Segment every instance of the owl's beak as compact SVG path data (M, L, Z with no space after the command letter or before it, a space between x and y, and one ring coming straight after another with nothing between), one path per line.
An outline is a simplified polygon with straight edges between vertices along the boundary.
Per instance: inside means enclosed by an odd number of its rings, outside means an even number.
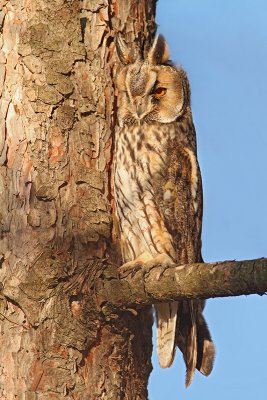
M139 118L144 114L146 108L144 103L144 99L141 97L139 97L135 99L135 107L136 113Z

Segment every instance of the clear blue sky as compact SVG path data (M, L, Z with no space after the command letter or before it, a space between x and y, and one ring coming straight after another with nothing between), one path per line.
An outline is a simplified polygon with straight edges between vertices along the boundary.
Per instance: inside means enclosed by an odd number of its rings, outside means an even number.
M204 187L204 209L203 256L206 261L237 259L237 260L267 257L267 0L159 0L157 4L157 21L160 31L169 42L172 60L184 67L190 79L192 94L192 106L198 141L198 152ZM159 369L155 353L153 357L154 369L150 379L149 400L238 400L267 400L267 296L244 296L235 298L209 300L205 312L217 350L217 354L212 375L206 378L197 373L190 389L184 389L185 369L178 351L174 366L166 370Z

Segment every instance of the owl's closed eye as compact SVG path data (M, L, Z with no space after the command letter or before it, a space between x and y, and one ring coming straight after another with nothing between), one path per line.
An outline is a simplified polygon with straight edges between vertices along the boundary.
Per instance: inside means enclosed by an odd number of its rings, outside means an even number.
M181 68L177 68L168 62L169 55L167 46L163 38L159 37L158 41L162 41L162 46L157 45L159 50L156 55L153 46L144 61L137 54L133 63L133 56L128 49L123 48L118 52L123 63L126 64L119 73L117 79L117 83L119 102L119 122L121 126L128 121L139 121L143 120L148 123L153 122L169 123L175 121L183 112L190 100L189 84L185 73Z

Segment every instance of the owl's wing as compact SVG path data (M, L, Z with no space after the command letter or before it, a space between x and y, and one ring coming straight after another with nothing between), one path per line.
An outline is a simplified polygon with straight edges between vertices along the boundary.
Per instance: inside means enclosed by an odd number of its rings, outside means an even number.
M168 155L168 163L156 190L156 200L168 231L173 239L173 244L176 251L176 263L180 265L202 261L201 250L201 237L203 202L202 197L202 182L196 153L195 130L190 114L185 125L184 121L176 124L177 135L169 142L167 151ZM205 375L211 373L215 351L208 328L202 313L204 302L200 300L178 302L178 306L176 326L176 343L183 354L187 369L186 386L190 385L196 367Z
M168 159L162 180L158 182L156 193L157 200L166 226L173 239L174 245L176 252L176 262L179 264L198 262L202 262L201 251L201 239L202 217L203 206L202 193L202 184L200 171L196 153L195 132L192 120L191 123L184 127L181 123L177 122L177 134L173 139L169 141L167 151ZM184 138L185 134L181 135L182 128L184 132L187 128L186 141Z

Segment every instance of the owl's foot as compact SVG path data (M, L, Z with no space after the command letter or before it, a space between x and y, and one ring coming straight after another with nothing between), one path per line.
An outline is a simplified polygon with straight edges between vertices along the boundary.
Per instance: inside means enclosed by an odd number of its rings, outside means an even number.
M149 273L152 269L156 267L160 267L159 276L158 274L157 280L159 280L164 273L166 269L167 269L172 265L176 265L171 257L166 254L167 253L163 253L156 256L150 260L145 263L145 273Z
M129 275L130 273L132 277L141 269L143 265L142 261L138 260L133 260L133 261L125 263L125 264L118 268L118 271L119 275L124 277Z
M145 252L142 254L137 258L132 261L126 263L119 267L118 270L120 276L128 276L130 273L132 277L135 275L138 270L142 269L148 260L153 259L151 255L149 253Z
M150 273L150 270L157 266L161 266L160 274L158 278L159 279L167 268L171 265L175 265L174 261L168 255L164 253L163 254L159 254L153 258L150 254L144 253L136 259L132 261L126 263L119 267L118 271L120 276L128 276L130 273L132 277L141 269L143 270L144 274Z

